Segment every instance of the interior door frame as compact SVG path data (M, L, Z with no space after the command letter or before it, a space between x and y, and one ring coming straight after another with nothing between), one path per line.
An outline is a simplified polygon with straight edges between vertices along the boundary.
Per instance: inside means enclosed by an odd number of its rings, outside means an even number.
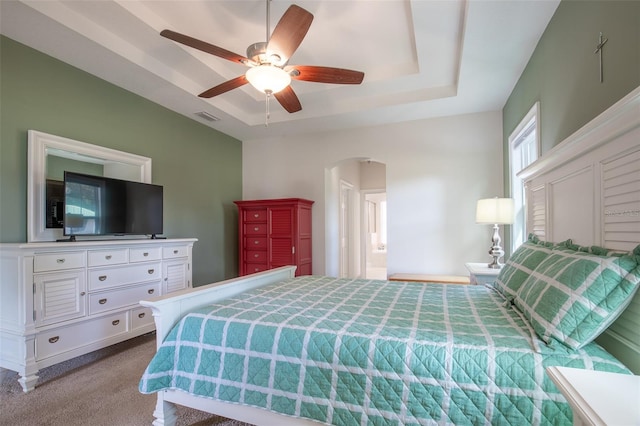
M349 277L351 272L351 235L353 224L353 195L354 185L342 179L340 181L339 210L339 277Z

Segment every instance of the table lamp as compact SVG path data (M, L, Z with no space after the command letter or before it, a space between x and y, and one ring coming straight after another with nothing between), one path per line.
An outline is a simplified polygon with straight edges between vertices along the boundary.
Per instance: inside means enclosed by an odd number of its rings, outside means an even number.
M514 201L510 198L496 198L482 199L478 200L476 214L476 223L481 224L493 224L493 230L492 245L489 254L493 257L493 261L486 266L492 269L500 269L503 265L498 261L505 253L500 245L501 239L499 232L499 224L512 224L514 220Z

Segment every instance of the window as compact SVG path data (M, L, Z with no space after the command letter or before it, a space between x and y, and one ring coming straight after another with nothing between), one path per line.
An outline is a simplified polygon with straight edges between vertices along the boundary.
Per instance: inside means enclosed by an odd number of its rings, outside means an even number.
M514 200L515 208L515 219L512 228L512 252L526 240L526 217L524 185L522 180L517 176L519 172L523 170L537 159L539 155L539 102L536 103L517 126L509 138L510 173L511 183L511 196Z

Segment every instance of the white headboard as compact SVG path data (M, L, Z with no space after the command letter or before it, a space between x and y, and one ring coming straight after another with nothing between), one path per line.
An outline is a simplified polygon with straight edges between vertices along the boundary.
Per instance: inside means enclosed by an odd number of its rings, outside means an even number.
M585 246L594 245L622 251L630 251L640 243L640 86L547 153L520 174L524 181L527 204L527 230L547 241L558 242L571 238L574 243ZM621 317L599 338L598 342L622 361L637 374L640 374L640 290Z

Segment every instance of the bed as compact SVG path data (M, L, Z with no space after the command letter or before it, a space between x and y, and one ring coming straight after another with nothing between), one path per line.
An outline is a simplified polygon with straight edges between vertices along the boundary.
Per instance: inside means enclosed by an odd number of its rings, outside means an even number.
M318 276L294 277L294 267L285 267L198 288L141 303L152 308L156 322L158 349L139 385L143 393L157 392L156 426L176 423L175 403L255 424L267 425L306 424L572 424L571 409L544 372L546 367L559 365L629 374L640 369L639 336L640 222L640 92L638 88L525 171L530 239L513 254L493 286L470 286L342 279ZM586 191L594 197L578 197Z

